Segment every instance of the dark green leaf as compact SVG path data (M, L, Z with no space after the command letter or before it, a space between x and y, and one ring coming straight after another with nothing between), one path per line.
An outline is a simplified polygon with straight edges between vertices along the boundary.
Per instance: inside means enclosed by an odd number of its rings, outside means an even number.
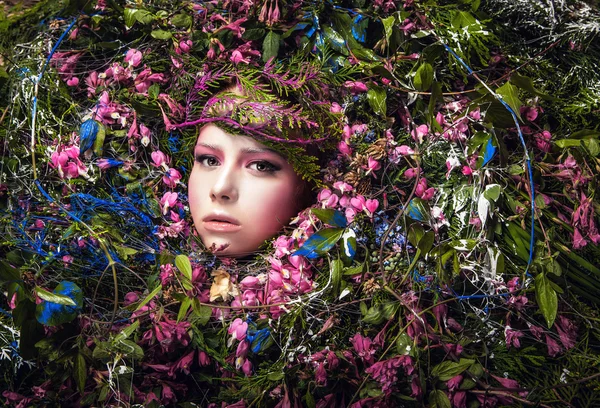
M191 17L188 14L182 13L176 15L171 19L171 23L175 26L179 28L186 28L190 27L193 21Z
M551 328L557 315L558 303L558 297L556 291L552 288L551 283L544 273L539 273L535 279L535 287L537 303L546 321L548 328Z
M330 264L330 271L332 279L332 287L334 296L338 296L340 292L340 288L342 279L342 274L343 264L341 260L335 258Z
M559 148L576 147L581 145L581 140L575 139L563 139L555 141L555 145L559 147Z
M367 93L367 97L369 104L375 113L380 116L384 117L386 116L387 106L386 100L387 98L387 94L384 88L379 86L371 86Z
M243 35L242 38L247 41L253 41L258 40L264 37L265 33L265 30L261 28L252 28L246 30Z
M433 390L429 395L430 408L452 408L450 401L446 394L441 390Z
M8 263L4 261L0 261L0 283L14 282L20 280L20 273L19 269L14 267Z
M432 65L424 61L419 67L416 72L414 79L414 85L417 90L422 91L427 91L431 86L433 82L434 76L434 71Z
M596 138L600 135L600 131L596 130L586 129L582 129L582 130L575 132L571 134L571 139L583 139Z
M142 24L146 25L152 23L155 19L156 17L150 12L146 10L142 9L138 9L135 13L135 19Z
M509 105L519 119L520 119L520 107L522 106L522 102L519 99L518 88L512 85L509 81L502 86L496 90L496 93L500 95L504 101Z
M87 366L83 354L77 353L74 363L74 378L76 382L79 391L82 395L85 389L85 385L87 378Z
M463 372L473 364L476 360L460 358L459 362L445 361L441 363L434 367L431 374L438 378L442 381L447 381Z
M542 98L548 100L552 100L556 99L545 93L540 91L534 87L533 81L530 77L523 76L518 73L516 73L511 76L510 82L522 89L534 95L540 96Z
M119 341L127 339L130 336L137 330L140 324L139 320L136 320L136 321L128 326L115 336L114 340L118 342Z
M417 246L423 256L424 256L430 251L433 246L435 238L435 235L433 231L429 231L423 235L419 241Z
M162 287L161 285L158 285L152 292L148 294L140 304L136 307L135 311L138 311L148 303L161 291Z
M321 221L334 227L343 228L347 227L347 220L344 214L339 211L331 209L322 209L314 208L309 210Z
M151 36L156 39L163 40L168 40L172 38L172 33L169 31L158 29L159 30L154 30L151 32Z
M347 57L348 53L346 43L343 38L339 33L329 26L324 26L323 29L324 36L331 48L335 51Z
M34 290L39 297L44 300L61 305L76 306L75 301L68 296L54 293L47 291L40 287L36 287Z
M269 31L265 38L263 42L263 53L262 57L264 62L268 61L272 58L276 57L278 53L280 44L280 35L272 31Z
M138 10L132 8L128 8L124 10L124 19L126 27L129 28L133 27L136 21L135 15Z

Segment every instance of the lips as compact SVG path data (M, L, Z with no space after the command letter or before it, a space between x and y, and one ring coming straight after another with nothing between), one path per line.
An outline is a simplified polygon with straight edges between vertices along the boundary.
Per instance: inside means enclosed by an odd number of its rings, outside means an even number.
M205 222L215 222L228 223L240 226L240 222L236 219L235 218L223 213L212 213L203 218L204 223Z
M220 213L212 213L207 216L203 218L203 224L204 228L208 231L217 232L235 232L240 230L241 226L238 220L226 214Z

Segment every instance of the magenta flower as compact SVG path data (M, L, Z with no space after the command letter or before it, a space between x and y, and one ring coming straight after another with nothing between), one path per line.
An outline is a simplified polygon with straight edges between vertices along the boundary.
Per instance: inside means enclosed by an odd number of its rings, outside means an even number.
M353 187L349 184L342 181L338 181L333 184L333 187L341 192L342 194L346 192L353 191Z
M354 349L358 356L362 358L366 363L370 365L374 363L373 355L375 354L375 349L372 348L373 345L371 339L367 337L364 337L358 333L350 339Z
M404 367L406 375L410 375L414 370L414 365L410 356L405 355L397 357L391 359L378 362L367 368L365 372L371 375L375 380L379 382L382 387L382 391L386 394L389 394L393 391L393 387L398 380L398 371L400 367Z
M363 93L368 91L368 87L362 82L356 81L345 81L344 86L350 90L353 94Z
M344 110L343 109L338 103L334 102L331 104L330 111L332 113L340 113Z
M134 48L128 50L123 61L129 64L129 67L136 67L141 63L142 59L142 53L136 49L132 49Z
M407 179L411 179L417 176L417 174L420 174L420 169L418 168L408 168L404 173L404 177Z
M414 140L418 142L419 144L423 142L424 137L429 133L429 129L427 125L424 124L419 126L411 132L411 134Z
M547 346L548 354L552 357L554 357L561 353L562 349L558 342L549 335L545 333L545 338Z
M555 323L556 328L558 332L560 340L563 345L567 350L575 347L577 335L577 329L573 322L567 318L562 315L560 315Z
M374 213L377 209L379 205L379 203L377 199L367 199L365 205L364 210L369 217L372 217Z
M161 207L163 210L163 215L167 215L169 208L173 207L176 203L178 198L178 193L174 192L166 192L163 196L160 201Z
M228 332L231 336L228 342L228 347L232 344L234 339L240 341L246 339L246 334L248 327L248 323L243 321L241 318L236 318L231 324L229 328L228 327Z
M156 73L153 74L150 69L147 68L140 72L135 79L135 87L137 91L142 94L146 94L150 86L155 83L162 83L166 81L163 73L156 74Z
M363 166L363 168L367 170L365 174L365 175L369 175L371 173L374 178L377 178L375 172L380 169L381 169L381 165L378 161L371 157L368 157L368 162L367 166Z
M523 332L514 330L509 326L506 326L505 331L506 345L509 349L511 345L515 347L516 348L520 348L520 340L518 339L524 335Z
M351 147L349 146L347 142L343 141L339 141L338 146L337 145L339 152L348 157L350 157L351 156L353 151Z
M535 144L538 148L544 152L548 152L551 150L551 146L550 141L552 137L551 133L549 131L545 130L540 133L536 133L534 136Z
M161 151L155 151L151 153L152 163L153 166L156 167L167 166L170 161L169 157L164 153Z
M164 176L163 176L162 180L167 186L171 188L175 188L177 184L181 179L182 177L181 173L178 170L171 168L166 171Z

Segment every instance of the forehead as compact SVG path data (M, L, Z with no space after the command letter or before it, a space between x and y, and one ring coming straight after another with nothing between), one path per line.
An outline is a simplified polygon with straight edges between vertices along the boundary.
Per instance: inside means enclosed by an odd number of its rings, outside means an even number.
M268 147L256 140L248 136L240 135L234 135L219 127L213 124L209 124L201 129L195 146L203 146L223 150L237 150L269 152L281 156L278 152Z

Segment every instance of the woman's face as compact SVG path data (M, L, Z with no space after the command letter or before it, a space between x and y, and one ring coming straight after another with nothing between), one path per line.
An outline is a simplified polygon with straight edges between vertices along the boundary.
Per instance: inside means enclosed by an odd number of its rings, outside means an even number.
M214 243L217 248L226 245L225 249L216 253L223 256L243 257L257 250L264 241L274 236L298 211L297 192L302 183L290 164L281 156L250 137L230 134L215 125L207 125L200 132L195 148L195 161L189 180L189 204L195 226L204 244L210 248Z

